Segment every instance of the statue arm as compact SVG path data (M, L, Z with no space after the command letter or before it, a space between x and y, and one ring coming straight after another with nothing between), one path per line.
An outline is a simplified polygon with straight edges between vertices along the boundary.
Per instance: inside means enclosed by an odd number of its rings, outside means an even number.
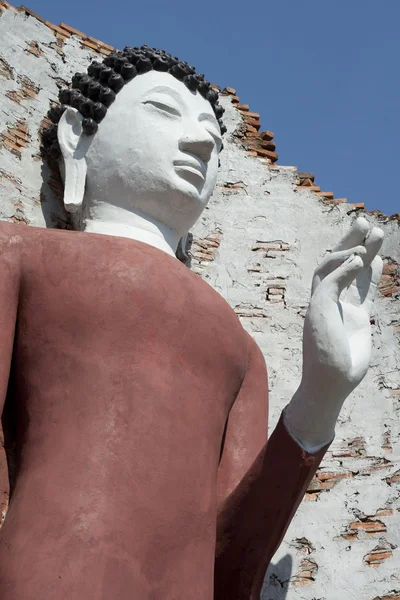
M325 446L316 453L308 453L287 431L282 417L267 444L267 422L268 392L267 373L263 356L256 344L251 340L248 368L241 390L230 413L226 431L225 441L218 474L218 514L215 568L214 600L259 600L265 572L287 529L298 506L328 446Z
M218 470L217 487L217 503L220 507L239 484L267 441L268 427L268 386L267 371L263 354L251 337L247 334L249 347L247 369L240 391L232 407L227 421L223 447Z
M365 219L359 218L350 230L317 269L314 275L310 305L305 320L303 343L303 367L301 384L287 407L269 441L261 448L255 460L251 463L254 452L253 437L258 430L255 422L249 427L245 418L242 425L240 420L247 411L258 413L267 393L266 372L261 360L253 357L257 350L252 348L245 379L229 418L221 464L225 483L225 495L219 490L219 506L215 571L215 600L259 600L264 574L275 551L278 547L315 471L334 436L335 424L344 401L365 376L369 366L371 354L371 339L370 320L373 303L382 268L382 261L377 254L382 244L383 232L377 228L371 228ZM241 450L247 443L252 450L248 455ZM256 436L258 446L261 440L259 431ZM239 440L239 453L234 449ZM224 475L230 471L236 475Z

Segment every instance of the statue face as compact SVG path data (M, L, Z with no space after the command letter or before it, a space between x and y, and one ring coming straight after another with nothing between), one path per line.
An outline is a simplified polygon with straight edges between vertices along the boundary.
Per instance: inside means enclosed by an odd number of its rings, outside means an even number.
M196 92L192 92L181 82L168 73L151 71L135 78L120 91L93 139L86 157L88 169L87 176L87 193L89 201L104 196L105 191L110 202L127 209L135 209L173 229L180 235L184 235L196 221L210 198L215 186L218 167L218 156L221 146L221 136L219 126L209 102Z

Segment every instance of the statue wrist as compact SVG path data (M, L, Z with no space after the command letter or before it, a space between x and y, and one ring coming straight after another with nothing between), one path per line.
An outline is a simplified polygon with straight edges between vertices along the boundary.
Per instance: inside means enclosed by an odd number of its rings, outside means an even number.
M320 389L308 386L302 382L285 410L284 417L284 421L288 431L307 452L315 452L332 441L335 434L335 427L340 411L347 396L339 393L332 393L333 390L325 389Z

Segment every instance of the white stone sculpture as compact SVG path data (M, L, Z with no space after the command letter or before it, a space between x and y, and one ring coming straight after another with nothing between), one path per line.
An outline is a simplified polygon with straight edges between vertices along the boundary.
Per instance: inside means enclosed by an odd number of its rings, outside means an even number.
M265 572L332 437L341 405L367 372L370 359L370 312L383 263L377 255L384 234L361 218L315 272L310 306L305 320L303 374L300 385L267 443L268 385L264 357L252 338L245 332L233 311L214 290L174 258L177 246L203 212L215 188L223 130L218 95L191 67L166 54L144 47L115 54L73 78L74 88L62 91L59 99L70 107L53 108L54 124L42 137L52 159L58 158L65 183L64 203L80 232L37 229L2 223L0 228L2 288L0 315L3 333L0 349L0 410L9 391L5 413L12 415L6 437L21 431L15 438L16 454L22 458L0 540L0 597L24 600L51 596L53 600L114 598L129 600L188 598L195 600L259 600Z

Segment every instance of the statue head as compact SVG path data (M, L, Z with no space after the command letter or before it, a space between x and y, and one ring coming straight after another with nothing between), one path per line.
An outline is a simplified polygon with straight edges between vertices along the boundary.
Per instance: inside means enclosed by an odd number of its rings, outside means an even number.
M225 128L221 120L223 109L218 102L218 93L194 68L163 52L144 47L138 48L125 48L122 53L111 54L102 63L94 62L90 65L87 74L77 73L72 80L72 87L62 90L59 95L62 105L51 108L49 116L54 125L43 133L43 141L46 152L54 159L58 159L64 176L64 203L67 211L85 215L101 200L111 206L142 215L172 230L180 237L187 233L208 203L215 186L223 133Z

